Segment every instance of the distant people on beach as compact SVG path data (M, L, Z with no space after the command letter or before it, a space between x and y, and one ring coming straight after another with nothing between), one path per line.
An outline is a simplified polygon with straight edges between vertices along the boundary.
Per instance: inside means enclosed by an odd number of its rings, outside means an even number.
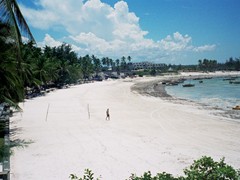
M107 108L106 115L106 120L110 120L109 108L108 110Z

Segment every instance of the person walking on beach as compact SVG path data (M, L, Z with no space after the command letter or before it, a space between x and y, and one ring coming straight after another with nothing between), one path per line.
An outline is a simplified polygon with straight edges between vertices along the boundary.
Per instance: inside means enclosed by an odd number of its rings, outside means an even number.
M106 120L110 120L109 108L108 110L107 108L106 115Z

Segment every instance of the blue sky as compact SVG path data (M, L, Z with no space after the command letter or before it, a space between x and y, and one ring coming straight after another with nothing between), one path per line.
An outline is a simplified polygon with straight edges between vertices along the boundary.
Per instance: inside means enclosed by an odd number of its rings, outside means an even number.
M224 62L230 57L240 57L240 0L127 0L123 1L111 0L31 0L18 0L21 9L39 46L44 47L45 45L52 46L57 46L64 42L71 44L73 49L81 56L88 54L93 54L99 57L107 56L115 59L130 55L133 61L149 61L158 63L185 64L197 64L199 59L215 59L219 62Z

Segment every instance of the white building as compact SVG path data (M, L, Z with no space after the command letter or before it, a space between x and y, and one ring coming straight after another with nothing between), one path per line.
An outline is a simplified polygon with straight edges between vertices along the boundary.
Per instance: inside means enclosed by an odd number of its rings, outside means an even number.
M146 61L144 62L138 62L132 63L133 68L134 70L145 69L150 69L154 68L158 69L164 67L165 65L166 64L162 64L158 63L158 64Z

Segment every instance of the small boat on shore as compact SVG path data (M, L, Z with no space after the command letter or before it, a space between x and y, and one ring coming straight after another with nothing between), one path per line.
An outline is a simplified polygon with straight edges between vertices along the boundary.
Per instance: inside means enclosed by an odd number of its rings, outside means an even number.
M194 87L196 85L194 84L188 83L190 84L184 84L181 86L186 87Z
M236 106L231 109L235 110L240 110L240 106Z

